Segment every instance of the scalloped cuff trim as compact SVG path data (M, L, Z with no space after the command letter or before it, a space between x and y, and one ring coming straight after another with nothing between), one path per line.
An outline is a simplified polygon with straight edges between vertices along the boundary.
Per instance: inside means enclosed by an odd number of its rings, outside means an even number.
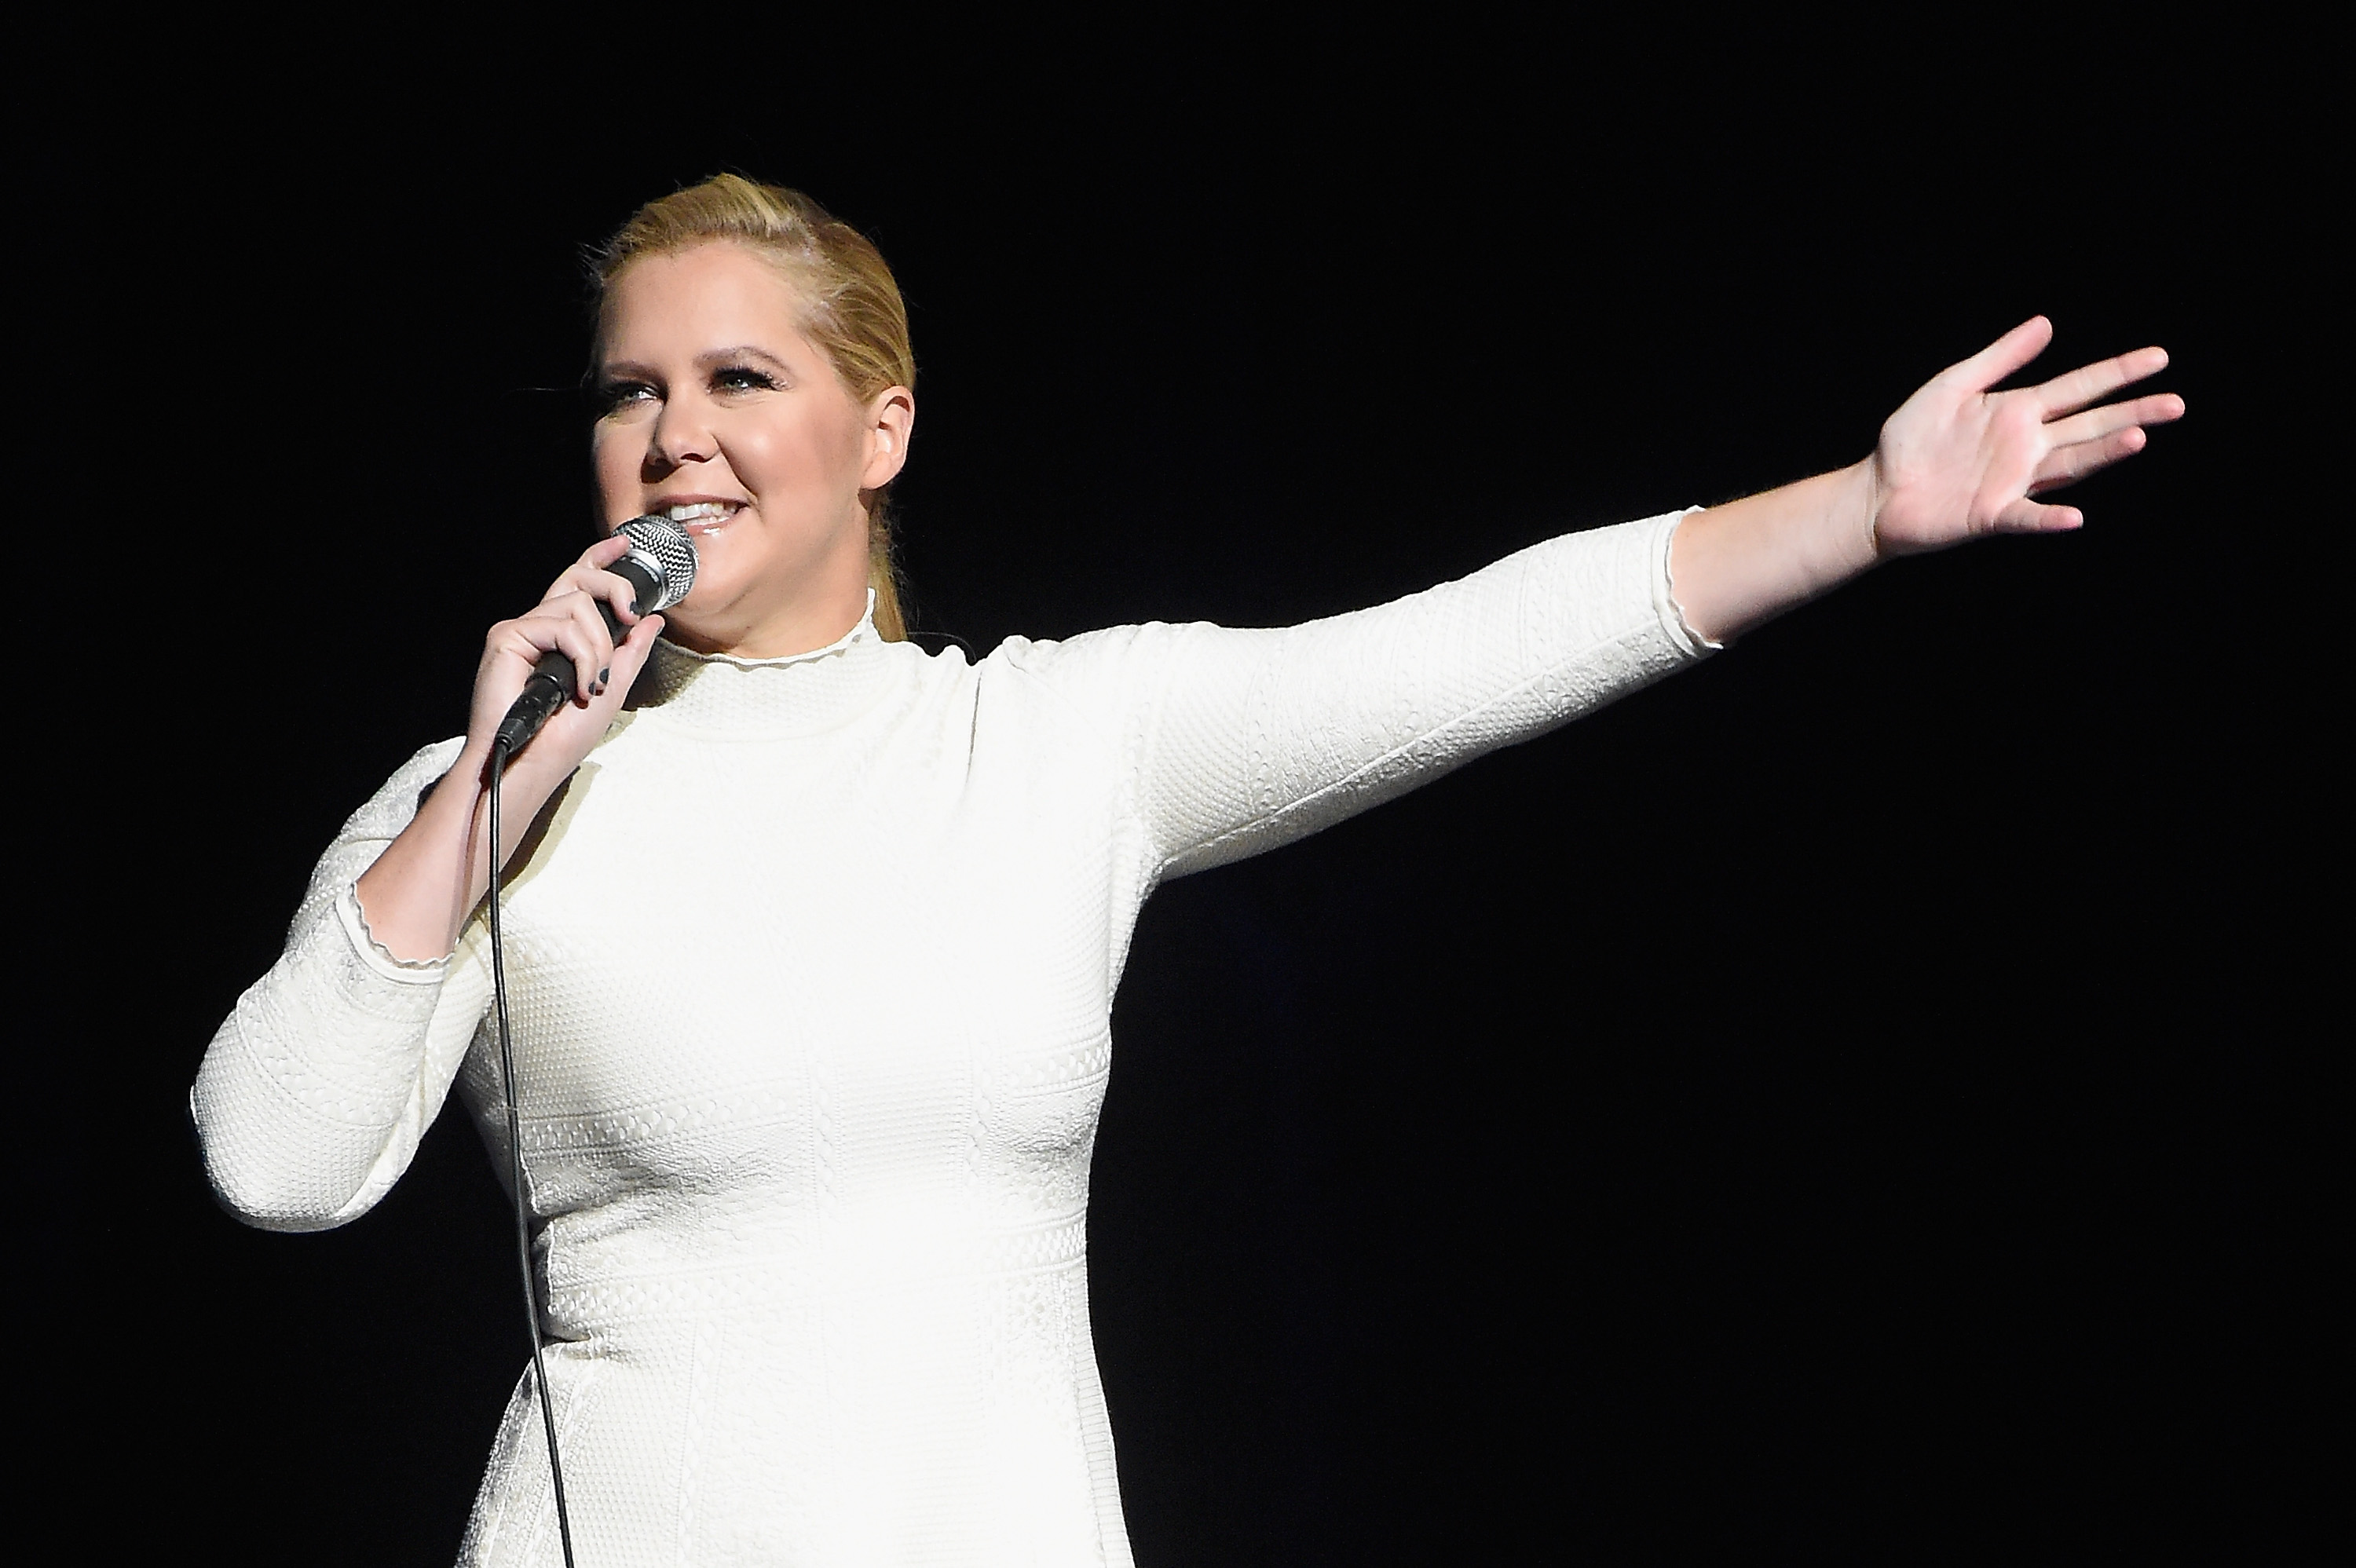
M439 984L448 968L448 958L430 961L411 961L400 959L372 935L358 899L356 883L347 885L336 902L337 912L358 955L374 970L388 978L409 984Z
M1669 526L1661 529L1657 535L1655 579L1658 611L1663 622L1688 655L1697 656L1722 650L1726 645L1699 635L1688 624L1676 599L1670 568L1671 546L1677 528L1685 517L1704 508L1696 506L1683 508Z

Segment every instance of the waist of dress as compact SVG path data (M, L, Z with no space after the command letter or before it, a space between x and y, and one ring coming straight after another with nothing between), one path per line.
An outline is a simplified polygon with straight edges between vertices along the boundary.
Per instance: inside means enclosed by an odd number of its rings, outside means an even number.
M643 1237L595 1243L576 1251L556 1243L545 1261L549 1325L560 1338L577 1339L626 1328L721 1318L743 1320L803 1313L853 1311L932 1297L980 1304L1003 1286L1040 1273L1083 1269L1086 1253L1085 1211L1022 1226L863 1234L855 1227L818 1241L773 1239L768 1245L723 1244L699 1237Z

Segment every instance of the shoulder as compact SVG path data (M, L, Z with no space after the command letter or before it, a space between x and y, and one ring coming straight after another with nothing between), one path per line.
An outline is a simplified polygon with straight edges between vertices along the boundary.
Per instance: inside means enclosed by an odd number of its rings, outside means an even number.
M1196 628L1157 622L1106 627L1059 639L1010 635L969 667L962 650L951 649L926 661L960 684L971 709L972 733L977 743L995 742L1070 757L1074 747L1084 752L1122 749L1119 738L1151 709L1177 651Z
M1001 643L977 667L983 678L1074 688L1107 682L1134 681L1173 656L1193 641L1221 635L1223 629L1207 623L1170 624L1158 621L1103 628L1060 639L1035 639L1016 635Z
M1149 622L1102 628L1063 639L1010 636L980 661L976 670L985 700L1018 700L1082 710L1101 722L1118 709L1132 707L1160 689L1191 646L1228 635L1212 624Z

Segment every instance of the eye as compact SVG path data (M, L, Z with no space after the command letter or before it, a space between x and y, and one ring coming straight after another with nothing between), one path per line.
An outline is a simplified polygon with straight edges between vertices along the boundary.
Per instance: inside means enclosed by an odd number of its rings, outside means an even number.
M780 385L777 378L766 371L754 367L738 365L721 368L712 372L712 383L715 390L735 392L756 390L776 390Z
M650 404L661 400L656 388L640 381L616 379L601 382L595 389L594 400L597 412L602 416L611 416L634 407Z

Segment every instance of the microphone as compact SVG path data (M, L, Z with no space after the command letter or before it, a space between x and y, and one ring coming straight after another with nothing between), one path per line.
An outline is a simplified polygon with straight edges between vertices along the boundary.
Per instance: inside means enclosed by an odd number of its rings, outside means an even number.
M628 581L634 591L633 611L642 615L666 610L687 597L696 577L697 559L691 539L683 530L661 516L641 516L619 526L614 532L630 541L627 552L605 569ZM563 652L551 649L536 663L535 671L502 721L494 741L494 755L512 755L522 749L549 718L573 695L577 682L576 667ZM616 644L626 633L608 602L599 598L597 607Z

